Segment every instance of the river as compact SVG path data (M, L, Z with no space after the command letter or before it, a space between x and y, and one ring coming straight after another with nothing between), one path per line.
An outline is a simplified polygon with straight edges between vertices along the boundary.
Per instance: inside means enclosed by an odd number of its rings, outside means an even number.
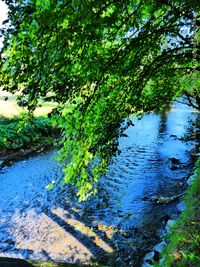
M194 132L196 114L192 112L192 109L184 105L175 103L172 111L161 115L150 114L145 116L140 120L133 118L135 125L130 127L126 132L128 137L119 139L121 153L109 168L109 172L102 178L98 186L99 190L98 195L83 203L77 203L74 187L63 187L61 183L56 186L50 191L46 190L46 186L53 180L60 181L62 177L62 168L55 159L57 150L51 149L39 155L30 157L28 159L16 162L10 166L3 168L0 172L0 256L36 260L51 260L57 262L80 263L95 263L118 266L141 266L141 260L145 252L158 241L168 218L173 218L177 216L176 202L160 205L150 201L155 197L168 197L180 194L186 190L187 179L191 173L192 167L191 153L195 148L195 138L191 138Z

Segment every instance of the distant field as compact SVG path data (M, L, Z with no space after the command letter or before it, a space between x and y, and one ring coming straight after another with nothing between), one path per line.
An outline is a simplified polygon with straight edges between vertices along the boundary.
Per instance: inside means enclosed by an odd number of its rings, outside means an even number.
M22 108L18 106L16 100L17 96L1 90L0 91L0 116L11 117L18 115L23 112L26 112L26 109ZM55 103L45 103L41 108L37 108L35 112L34 111L35 116L45 115L49 113L52 109L52 108L56 107L57 104Z

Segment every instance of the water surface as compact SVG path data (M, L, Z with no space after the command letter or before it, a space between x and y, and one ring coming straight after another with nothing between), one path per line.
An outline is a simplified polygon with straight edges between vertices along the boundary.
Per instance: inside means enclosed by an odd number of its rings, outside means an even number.
M99 185L99 191L98 195L83 203L77 203L74 189L69 187L56 186L50 191L46 191L46 185L53 180L59 181L62 176L61 166L55 161L56 151L50 150L40 155L23 160L1 170L0 176L0 256L5 256L29 259L61 261L72 263L88 263L93 259L99 262L103 261L116 266L138 266L145 251L157 241L167 218L177 215L176 203L171 203L167 205L158 205L152 202L151 198L157 196L171 196L179 194L186 190L186 181L191 171L191 152L194 148L194 140L184 142L184 137L190 135L193 130L191 126L196 116L188 106L176 104L172 112L160 115L151 114L144 116L141 120L133 119L135 126L129 128L126 132L129 138L120 138L120 145L121 153L109 168L109 172L102 179ZM179 160L178 164L173 164L173 158ZM118 251L112 260L113 251Z

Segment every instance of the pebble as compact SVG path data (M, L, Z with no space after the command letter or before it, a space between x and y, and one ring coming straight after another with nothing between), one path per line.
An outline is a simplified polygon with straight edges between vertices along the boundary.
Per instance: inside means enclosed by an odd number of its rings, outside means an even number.
M161 258L159 261L159 263L162 267L163 266L165 258Z
M169 232L170 231L172 226L175 224L175 220L168 220L166 227L167 232Z
M159 253L161 253L161 252L166 245L166 243L167 242L163 241L159 243L152 249L155 251Z
M190 176L191 177L187 180L187 184L190 185L191 185L195 178L195 175L194 175Z
M180 213L184 211L185 209L185 202L184 201L180 201L182 202L178 203L176 207L178 212L180 212Z
M149 261L153 259L155 254L155 253L156 252L153 251L149 252L145 255L144 260L145 261Z

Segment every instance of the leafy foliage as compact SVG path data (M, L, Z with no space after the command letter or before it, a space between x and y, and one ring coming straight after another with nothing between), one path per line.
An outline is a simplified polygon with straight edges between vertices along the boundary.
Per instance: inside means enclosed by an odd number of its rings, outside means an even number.
M199 29L199 4L197 0L187 1L169 0L161 1L149 0L89 1L71 0L67 1L35 0L26 1L20 0L6 1L9 5L10 10L9 17L10 24L2 31L5 38L3 52L4 56L1 62L1 83L5 90L12 92L20 91L19 103L32 111L38 104L39 99L56 101L61 105L55 112L59 114L57 122L63 129L63 137L60 158L65 164L65 182L70 182L78 186L80 199L84 199L95 192L95 184L111 162L113 155L118 155L118 139L132 122L126 118L133 113L157 111L158 113L183 91L179 85L188 81L188 75L193 75L199 71Z
M42 117L31 119L26 115L22 114L22 115L10 119L3 117L0 118L0 151L10 150L14 150L29 147L36 143L43 141L48 142L52 142L53 133L53 129L51 121L48 118Z

